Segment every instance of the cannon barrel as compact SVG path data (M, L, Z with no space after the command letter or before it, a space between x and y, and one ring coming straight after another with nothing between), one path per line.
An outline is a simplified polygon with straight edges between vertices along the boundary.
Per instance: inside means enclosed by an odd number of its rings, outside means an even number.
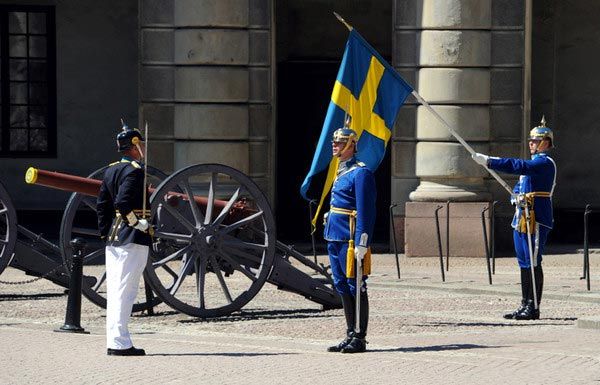
M26 172L25 181L29 184L35 184L65 191L79 193L90 196L98 197L102 181L96 179L88 178L30 167ZM208 198L194 195L195 202L202 208L206 208L208 200ZM242 201L238 201L233 205L233 209L244 211L249 214L254 211L247 209ZM189 197L185 194L174 192L169 192L169 197L176 197L187 201ZM221 209L227 205L227 201L214 199L214 207ZM148 191L151 195L155 190L155 188L149 186Z

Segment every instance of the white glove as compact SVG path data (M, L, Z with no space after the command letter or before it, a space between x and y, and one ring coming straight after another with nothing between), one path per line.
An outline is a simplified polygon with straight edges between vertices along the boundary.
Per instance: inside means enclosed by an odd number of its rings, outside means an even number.
M366 254L367 254L368 248L364 246L359 246L361 245L357 246L356 246L354 250L356 258L359 260L363 260Z
M145 219L140 219L133 227L138 230L144 232L146 232L149 228L149 224L147 220Z
M483 166L487 167L488 163L489 156L479 153L475 153L470 157L477 163Z

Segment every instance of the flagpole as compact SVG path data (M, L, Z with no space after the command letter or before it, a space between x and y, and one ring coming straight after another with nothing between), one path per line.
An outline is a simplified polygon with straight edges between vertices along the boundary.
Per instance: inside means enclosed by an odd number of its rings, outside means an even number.
M347 27L348 30L351 31L353 30L353 27L346 22L339 14L334 11L333 13L338 20Z
M436 119L444 125L448 130L460 143L468 152L472 155L476 153L472 147L440 116L431 106L428 102L423 99L414 89L412 94L417 100L420 103L425 107L426 107L428 111L432 113ZM482 165L508 192L511 195L513 195L513 191L505 181L494 171L483 165Z

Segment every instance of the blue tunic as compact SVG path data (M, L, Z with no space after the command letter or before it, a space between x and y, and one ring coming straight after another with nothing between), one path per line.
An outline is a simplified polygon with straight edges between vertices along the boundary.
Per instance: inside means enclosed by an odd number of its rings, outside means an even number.
M331 195L331 210L326 216L326 221L324 231L324 237L328 242L328 251L335 289L342 295L347 294L356 296L356 278L346 278L346 259L350 234L350 217L346 214L334 212L334 208L345 210L356 211L354 239L356 245L360 245L360 236L364 233L368 234L367 244L361 246L369 246L372 240L376 211L376 186L373 173L361 163L357 162L354 157L340 165L336 179L333 184ZM362 278L366 290L366 276Z
M536 224L530 236L532 246L534 266L541 264L544 248L548 234L553 225L552 196L556 182L556 166L553 160L544 153L533 155L531 160L524 160L513 158L501 158L489 157L488 168L503 172L521 175L513 190L514 194L523 194L533 192L543 192L550 193L550 197L534 197L533 209L535 213ZM516 205L515 214L512 220L514 248L520 268L530 268L529 245L526 233L518 231L522 208Z

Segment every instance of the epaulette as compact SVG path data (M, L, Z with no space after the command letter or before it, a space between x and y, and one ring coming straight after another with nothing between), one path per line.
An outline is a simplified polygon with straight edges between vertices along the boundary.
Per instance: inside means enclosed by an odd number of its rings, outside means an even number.
M362 167L366 167L366 164L362 162L358 161L356 164L357 166Z
M135 161L132 161L130 162L133 167L137 169L141 169L141 165Z

